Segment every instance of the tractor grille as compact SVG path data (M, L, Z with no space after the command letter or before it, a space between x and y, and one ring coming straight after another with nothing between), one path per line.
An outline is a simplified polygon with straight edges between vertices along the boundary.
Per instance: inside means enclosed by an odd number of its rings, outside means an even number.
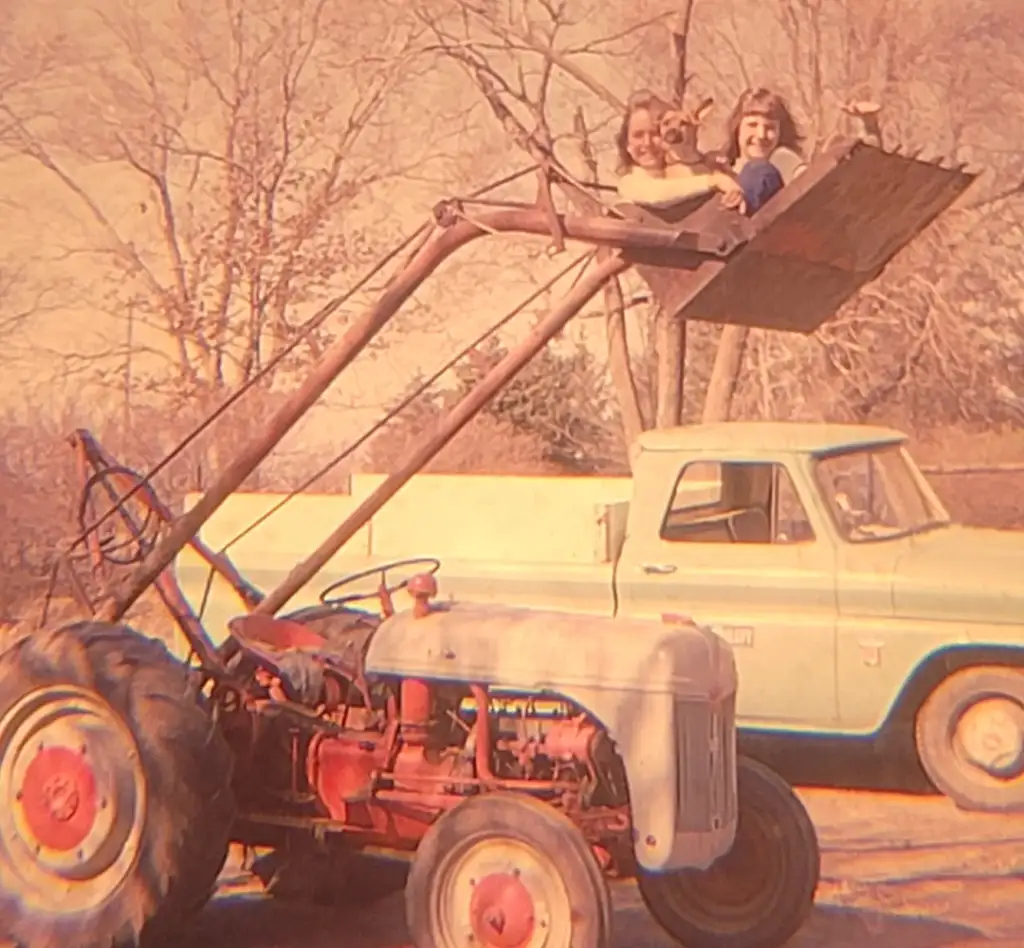
M678 700L675 707L678 757L677 794L677 832L701 832L719 829L737 817L735 711L735 694L714 703Z

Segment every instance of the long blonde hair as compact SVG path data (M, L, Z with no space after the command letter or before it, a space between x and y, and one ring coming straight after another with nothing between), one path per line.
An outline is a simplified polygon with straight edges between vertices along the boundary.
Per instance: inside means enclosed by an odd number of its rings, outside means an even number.
M628 173L632 168L634 163L628 151L629 128L632 117L637 111L648 111L656 125L663 113L670 110L670 104L650 90L642 89L633 93L627 101L622 120L616 139L618 163L617 172L620 176Z
M728 139L725 152L725 157L730 166L738 160L740 154L739 137L739 129L743 118L752 115L765 116L779 123L779 146L788 148L802 156L802 147L803 137L785 99L781 96L764 87L745 90L740 96L727 121Z

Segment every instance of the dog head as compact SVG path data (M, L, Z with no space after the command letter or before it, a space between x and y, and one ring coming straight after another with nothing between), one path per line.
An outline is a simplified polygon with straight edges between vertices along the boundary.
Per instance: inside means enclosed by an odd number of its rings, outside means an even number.
M671 109L663 113L659 122L659 134L665 147L667 161L691 164L699 162L702 157L697 147L699 126L713 105L713 99L707 97L693 111L680 107Z

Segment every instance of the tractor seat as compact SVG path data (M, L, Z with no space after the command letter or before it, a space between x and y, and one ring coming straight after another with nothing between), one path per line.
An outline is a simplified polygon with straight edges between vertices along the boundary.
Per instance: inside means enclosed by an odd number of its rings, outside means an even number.
M256 614L248 614L229 619L228 628L241 650L279 678L289 699L308 706L319 704L328 694L324 671L329 668L349 681L361 697L366 708L373 708L372 696L365 674L363 659L365 647L372 629L367 634L364 623L363 633L352 637L328 638L297 620Z
M299 621L260 614L247 614L229 620L228 629L241 648L262 664L278 670L286 656L300 653L323 662L351 680L360 678L363 672L362 651L353 640L332 641Z

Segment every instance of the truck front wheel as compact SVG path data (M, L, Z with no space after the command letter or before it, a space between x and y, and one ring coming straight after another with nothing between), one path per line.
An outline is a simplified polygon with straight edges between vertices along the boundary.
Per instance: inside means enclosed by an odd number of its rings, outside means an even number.
M0 937L24 946L59 945L63 948L104 948L136 945L145 934L168 935L209 899L226 856L233 806L230 790L231 757L184 668L161 644L124 627L89 620L22 639L0 655Z
M947 677L924 702L916 717L915 736L918 755L925 772L938 790L966 811L1017 812L1024 810L1024 671L1007 667L984 666L963 669Z
M469 799L440 817L430 828L418 847L406 888L407 921L416 948L496 948L536 944L551 948L606 948L610 945L611 911L608 890L589 845L571 820L546 804L529 797L502 793L490 793Z
M736 839L730 851L705 871L691 870L660 874L639 872L638 883L641 896L657 923L685 948L780 948L803 924L812 909L820 871L820 853L815 829L802 803L786 782L764 765L746 758L738 759L738 792L739 814Z

